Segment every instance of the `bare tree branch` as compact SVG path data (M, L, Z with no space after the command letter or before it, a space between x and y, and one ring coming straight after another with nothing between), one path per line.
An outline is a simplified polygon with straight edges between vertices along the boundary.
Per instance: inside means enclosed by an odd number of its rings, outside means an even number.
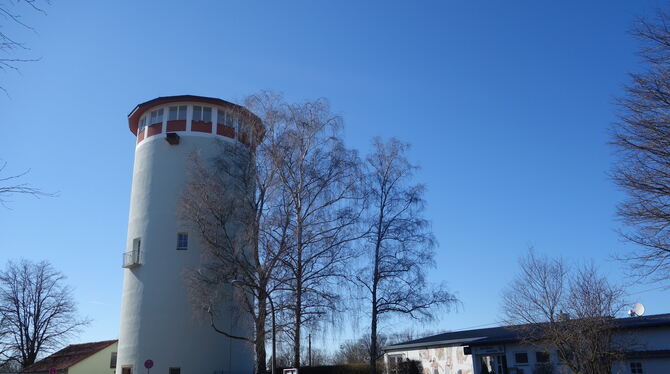
M14 25L31 32L35 32L34 28L23 21L20 10L18 8L25 4L33 11L46 14L44 6L50 4L50 0L9 0L0 3L0 31L0 49L0 71L4 71L11 70L18 71L20 64L27 62L37 61L37 59L13 57L13 54L20 50L28 50L25 44L16 40L15 38L11 37L4 31L8 25ZM7 93L6 89L0 85L0 90Z
M8 198L14 195L29 195L37 198L44 197L52 197L57 196L57 194L45 192L38 188L34 187L27 183L22 183L18 181L31 171L27 170L19 174L4 177L0 176L0 204L6 208L9 208L7 204L9 203ZM4 171L7 165L7 162L3 162L0 166L0 175Z
M632 34L641 42L639 54L645 63L645 70L641 73L631 74L632 83L626 87L626 95L618 101L620 110L618 123L613 128L611 144L615 147L618 159L612 173L613 180L627 195L627 199L619 204L617 213L627 227L619 232L623 238L640 246L635 251L620 258L629 262L635 275L658 280L670 280L670 32L667 13L659 11L654 21L640 19Z
M528 254L519 260L520 272L503 294L502 309L506 323L521 336L521 340L526 344L533 345L544 351L549 347L556 350L561 361L574 373L597 374L610 373L615 362L623 358L626 346L630 346L632 342L622 339L614 339L615 329L613 318L623 307L623 289L619 286L611 284L604 276L600 275L594 265L590 264L574 269L569 268L563 260L546 258L538 255L531 249Z
M3 356L7 359L16 361L24 368L34 363L37 357L41 354L55 350L77 334L90 320L78 318L71 288L64 284L65 276L56 270L46 261L35 263L25 260L17 262L9 262L0 273L0 316L3 334L0 338Z
M277 190L277 173L271 157L272 133L277 121L276 112L277 98L268 93L261 93L247 99L245 105L262 119L262 129L270 134L257 147L252 155L247 149L223 141L218 156L210 160L204 160L198 155L194 155L194 167L181 202L180 215L198 234L206 250L199 268L190 270L186 276L194 308L198 311L204 312L214 330L230 338L247 341L254 345L256 353L256 373L266 373L266 335L271 332L266 321L271 312L269 299L279 291L280 261L287 242L287 223L278 203ZM216 322L218 316L228 310L221 310L221 300L232 295L243 307L244 316L250 316L254 324L254 336L239 336L219 327ZM231 283L234 279L242 282L245 290L234 290Z

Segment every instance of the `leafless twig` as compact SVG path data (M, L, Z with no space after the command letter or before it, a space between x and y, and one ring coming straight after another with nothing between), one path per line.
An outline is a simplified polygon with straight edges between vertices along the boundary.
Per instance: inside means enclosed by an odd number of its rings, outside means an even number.
M38 188L34 187L27 183L22 183L18 181L31 171L27 170L21 173L4 177L0 177L0 204L6 208L10 208L7 205L9 201L8 198L14 195L29 195L37 198L44 197L52 197L57 196L57 194L45 192ZM7 162L3 162L0 166L0 175L4 171L7 165Z
M614 126L612 143L619 157L612 173L613 180L628 196L618 207L618 214L628 228L620 231L623 238L639 246L634 251L620 258L629 262L635 275L658 280L670 280L670 31L667 14L659 10L658 17L655 21L640 20L633 34L642 44L639 54L645 62L645 71L631 75L633 82L626 87L626 95L619 100L620 113L618 123Z

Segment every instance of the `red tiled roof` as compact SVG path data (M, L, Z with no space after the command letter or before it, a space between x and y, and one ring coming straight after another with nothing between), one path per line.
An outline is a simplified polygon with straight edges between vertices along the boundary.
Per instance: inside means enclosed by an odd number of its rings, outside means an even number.
M25 368L22 372L25 373L41 372L48 371L52 368L59 369L64 369L68 368L103 349L117 342L117 340L109 340L103 341L70 345L61 350L56 352L49 356Z

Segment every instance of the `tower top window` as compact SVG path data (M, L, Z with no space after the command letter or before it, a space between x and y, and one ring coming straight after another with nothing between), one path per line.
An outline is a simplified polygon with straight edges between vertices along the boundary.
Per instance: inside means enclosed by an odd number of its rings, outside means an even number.
M210 122L212 121L212 108L210 107L193 106L193 121L197 121Z
M217 124L219 124L224 125L225 123L226 114L224 110L222 109L218 109L217 114Z
M225 120L226 120L226 125L235 129L238 130L237 124L237 120L236 116L232 115L231 113L227 113Z
M163 119L164 110L162 108L157 110L151 111L150 118L150 124L153 124L162 123Z
M182 105L184 106L173 106L169 107L169 111L168 118L169 121L178 120L186 120L187 105Z

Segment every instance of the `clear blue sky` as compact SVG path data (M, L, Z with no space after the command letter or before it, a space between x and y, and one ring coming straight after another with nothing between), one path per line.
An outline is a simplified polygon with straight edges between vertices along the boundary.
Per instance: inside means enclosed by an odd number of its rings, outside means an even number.
M95 320L78 340L87 341L117 337L122 280L121 257L125 244L134 144L125 116L138 103L159 96L186 94L213 96L234 101L262 89L283 91L291 101L327 97L335 110L345 118L347 143L365 151L372 136L397 137L413 144L411 158L423 167L419 177L428 187L428 214L440 244L431 280L447 282L464 303L460 311L446 315L432 330L459 329L498 321L500 291L517 270L516 259L532 244L541 252L577 262L593 259L613 279L629 283L633 293L659 286L626 279L623 266L610 258L616 253L631 250L616 234L615 204L623 198L606 175L613 161L607 130L615 118L614 99L621 94L629 72L640 68L634 40L627 33L637 15L649 15L662 1L441 1L431 2L289 1L275 2L209 1L53 1L46 16L28 13L26 19L38 32L15 31L32 49L28 55L42 58L23 66L20 73L0 73L0 80L12 98L0 96L0 157L8 162L10 174L32 169L24 180L61 196L48 199L15 198L10 210L0 209L1 265L11 258L47 259L67 275L82 312ZM645 303L650 314L670 312L668 291L658 290L633 294L630 298Z

